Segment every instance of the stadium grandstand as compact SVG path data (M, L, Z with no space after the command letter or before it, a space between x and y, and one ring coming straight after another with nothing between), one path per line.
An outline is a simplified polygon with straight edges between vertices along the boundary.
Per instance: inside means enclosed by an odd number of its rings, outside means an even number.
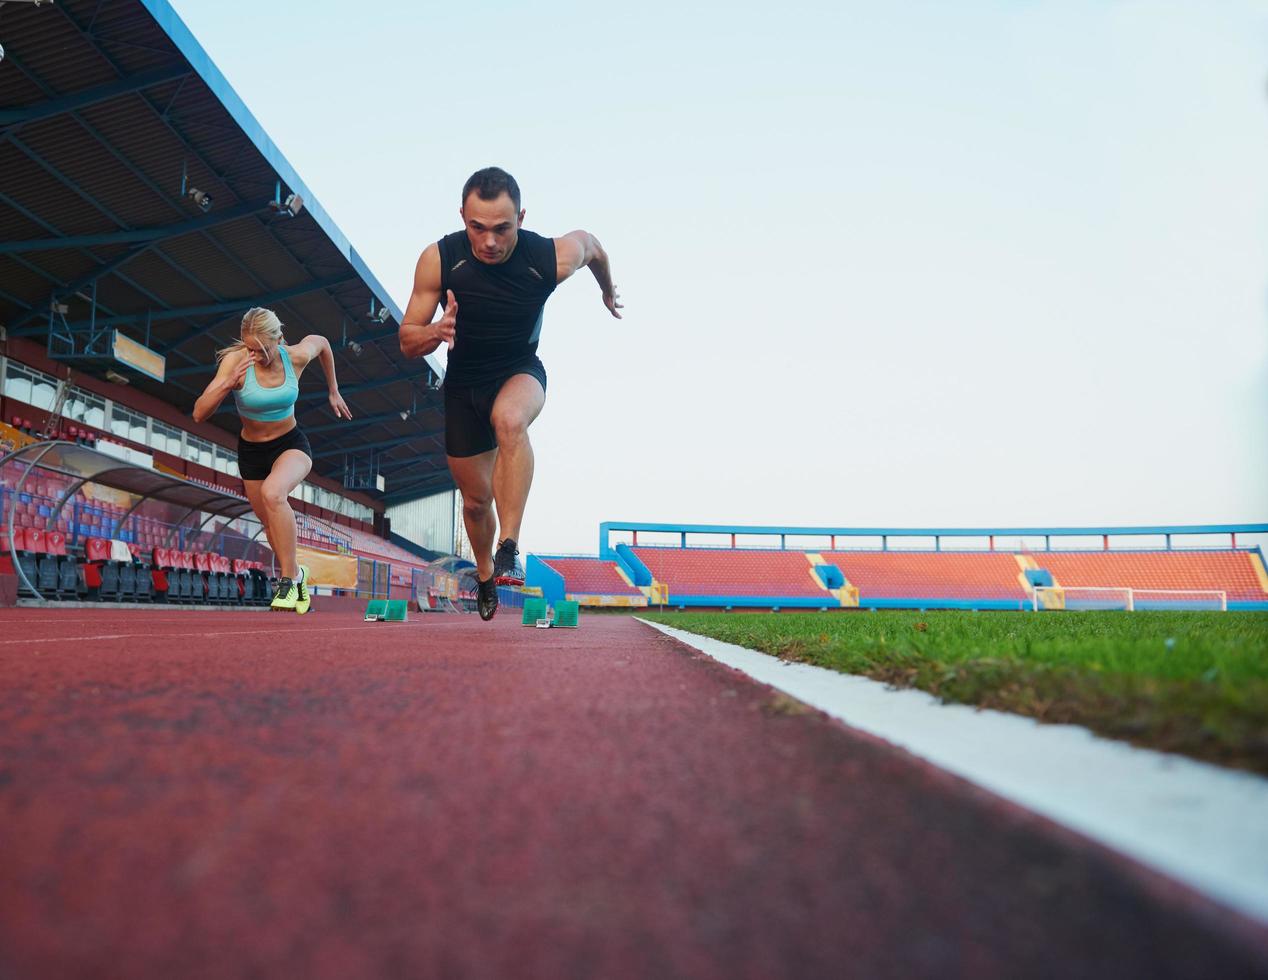
M291 501L307 558L328 556L315 567L339 569L323 592L455 599L453 567L434 564L454 549L454 495L443 452L442 369L434 359L406 363L398 348L399 309L165 0L67 1L6 9L0 95L0 550L0 571L32 600L84 598L159 599L253 602L273 559L243 498L236 458L237 421L230 405L201 425L189 416L198 393L215 372L215 350L233 340L243 311L259 304L277 310L292 340L305 333L324 334L331 342L352 421L334 420L321 387L302 390L296 413L314 445L314 469ZM393 532L397 512L405 525L430 527L428 534Z
M1140 527L1051 528L842 528L608 523L601 524L599 556L528 556L526 584L548 596L572 599L589 606L748 609L871 609L896 608L994 610L1133 609L1268 609L1268 577L1261 545L1245 543L1268 532L1265 524Z

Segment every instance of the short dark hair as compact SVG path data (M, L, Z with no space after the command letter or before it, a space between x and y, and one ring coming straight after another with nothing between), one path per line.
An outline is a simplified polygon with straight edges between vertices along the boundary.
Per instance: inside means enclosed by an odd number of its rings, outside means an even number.
M463 188L462 201L463 206L473 190L480 199L488 201L495 200L504 192L510 196L517 212L521 209L521 196L519 187L513 176L498 167L487 167L476 172L467 181Z

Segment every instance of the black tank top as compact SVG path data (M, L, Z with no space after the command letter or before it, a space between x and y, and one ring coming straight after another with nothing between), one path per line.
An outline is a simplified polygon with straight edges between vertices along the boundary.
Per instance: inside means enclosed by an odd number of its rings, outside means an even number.
M557 267L554 240L520 228L515 249L505 262L492 266L475 259L465 230L450 234L438 241L441 265L441 308L447 302L447 290L452 289L458 304L455 347L449 353L445 384L457 387L479 386L503 379L535 359L542 322L544 304L556 286Z

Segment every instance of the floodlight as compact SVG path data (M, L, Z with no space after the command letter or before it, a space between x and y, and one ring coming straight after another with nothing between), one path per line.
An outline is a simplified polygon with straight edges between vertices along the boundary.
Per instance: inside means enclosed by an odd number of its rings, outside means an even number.
M188 191L188 195L199 207L204 212L209 211L213 203L213 199L211 195L192 186Z

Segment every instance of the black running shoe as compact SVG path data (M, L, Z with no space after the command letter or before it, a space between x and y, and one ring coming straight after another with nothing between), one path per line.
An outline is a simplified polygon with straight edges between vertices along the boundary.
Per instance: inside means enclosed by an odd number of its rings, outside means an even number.
M480 581L477 575L476 581L477 603L477 610L482 620L487 621L492 619L498 609L498 596L495 578L491 577L486 581Z
M503 579L511 579L522 583L524 578L524 572L517 559L518 551L516 546L517 542L513 539L507 538L500 543L494 557L494 569L493 576L494 580Z

